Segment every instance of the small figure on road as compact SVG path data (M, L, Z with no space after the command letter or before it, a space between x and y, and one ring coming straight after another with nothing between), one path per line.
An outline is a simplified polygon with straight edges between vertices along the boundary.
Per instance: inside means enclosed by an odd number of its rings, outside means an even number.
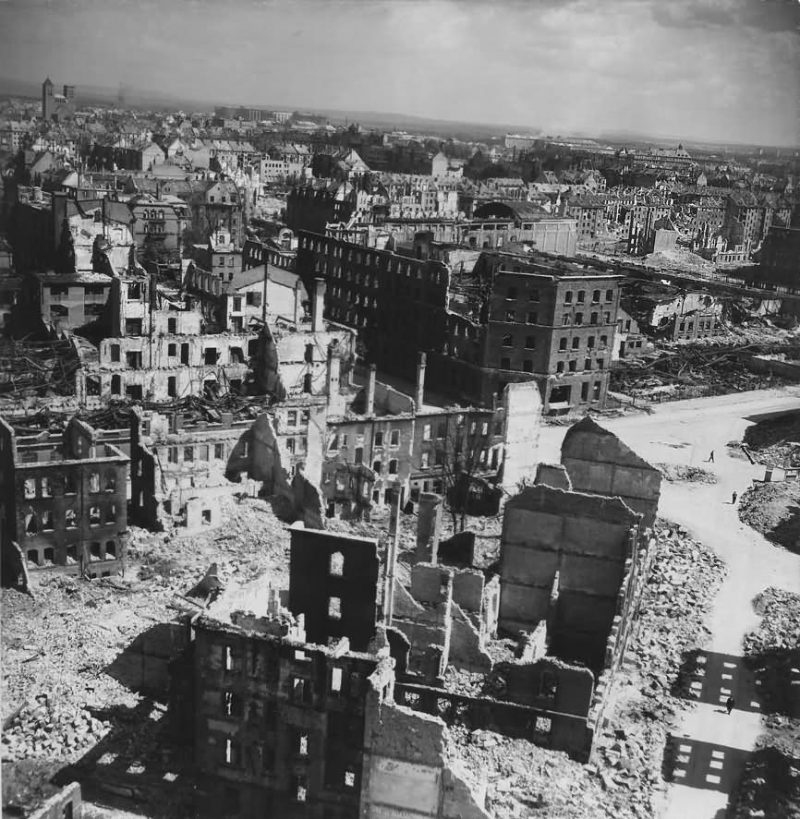
M725 704L726 706L727 713L729 716L735 705L735 701L733 697L728 697Z
M737 501L738 495L736 491L735 490L732 494L732 504L735 505Z
M714 454L715 454L713 449L710 453L708 460L708 462L714 463L715 461Z

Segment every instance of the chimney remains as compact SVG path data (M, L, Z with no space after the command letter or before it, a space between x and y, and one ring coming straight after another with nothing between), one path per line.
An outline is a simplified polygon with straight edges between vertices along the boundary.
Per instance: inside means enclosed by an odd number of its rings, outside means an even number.
M323 316L325 295L326 291L326 283L324 279L317 277L314 281L314 292L312 298L312 332L322 332L324 328Z

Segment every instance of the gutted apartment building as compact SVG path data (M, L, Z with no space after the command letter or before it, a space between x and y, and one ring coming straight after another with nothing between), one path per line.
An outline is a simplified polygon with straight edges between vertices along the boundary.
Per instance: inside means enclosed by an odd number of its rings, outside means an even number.
M448 334L443 348L427 356L431 379L464 397L487 404L510 383L534 381L539 385L545 414L561 414L580 407L602 407L606 397L617 318L620 276L597 271L570 261L498 252L483 252L473 270L452 275L448 308Z
M309 290L313 289L313 280L321 277L325 282L325 314L327 318L357 330L366 347L371 360L387 372L412 380L415 374L419 351L440 348L444 338L445 314L449 273L442 263L399 256L390 251L374 249L314 234L300 233L296 269ZM403 338L404 344L397 344L397 338Z
M106 336L95 347L84 351L82 371L85 382L85 396L154 401L197 395L214 396L242 392L250 370L249 363L258 338L258 333L203 333L202 314L158 289L151 277L144 274L131 274L123 278L114 277L105 315Z
M23 575L27 572L47 570L90 578L118 573L124 566L127 537L127 487L129 458L113 443L114 434L95 429L77 418L72 418L60 435L44 429L38 434L16 434L12 424L0 418L0 532L5 566L17 566Z
M184 696L172 700L173 714L182 719L191 734L196 769L204 776L198 803L199 815L239 817L269 816L344 819L378 815L438 816L488 819L470 785L447 759L443 722L394 703L395 672L386 632L378 616L380 586L378 541L292 526L289 595L267 588L256 612L230 610L236 601L223 595L191 625L194 638L177 668ZM420 738L418 744L406 742L411 730Z
M310 234L301 234L297 270L301 276L325 277L327 284L325 299L327 315L357 330L372 360L389 373L413 381L419 351L427 354L428 375L439 390L466 402L490 407L509 382L537 381L546 413L564 413L580 407L604 406L617 317L620 276L569 260L539 255L484 251L472 270L450 271L443 263L415 259ZM390 341L400 336L407 341L401 346Z

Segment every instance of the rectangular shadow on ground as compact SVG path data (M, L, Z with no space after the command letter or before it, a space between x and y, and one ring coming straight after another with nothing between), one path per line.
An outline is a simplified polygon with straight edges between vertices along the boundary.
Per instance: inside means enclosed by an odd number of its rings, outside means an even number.
M684 654L678 675L672 689L672 694L678 698L714 705L723 710L728 697L733 697L736 710L762 713L762 698L759 689L760 683L745 663L743 657L739 656L695 649Z
M751 753L750 751L669 735L665 747L662 774L665 780L690 787L732 792L740 779L746 762Z

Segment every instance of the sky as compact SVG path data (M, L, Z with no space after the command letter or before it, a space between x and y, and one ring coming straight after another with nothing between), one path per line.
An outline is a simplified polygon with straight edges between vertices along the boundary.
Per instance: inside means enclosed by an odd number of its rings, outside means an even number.
M800 146L800 0L0 0L0 78L40 83L47 74L57 84L104 86L115 90L121 83L136 89L209 102L311 110L315 108L389 112L468 122L493 123L539 128L549 134L594 134L625 131L679 139Z

